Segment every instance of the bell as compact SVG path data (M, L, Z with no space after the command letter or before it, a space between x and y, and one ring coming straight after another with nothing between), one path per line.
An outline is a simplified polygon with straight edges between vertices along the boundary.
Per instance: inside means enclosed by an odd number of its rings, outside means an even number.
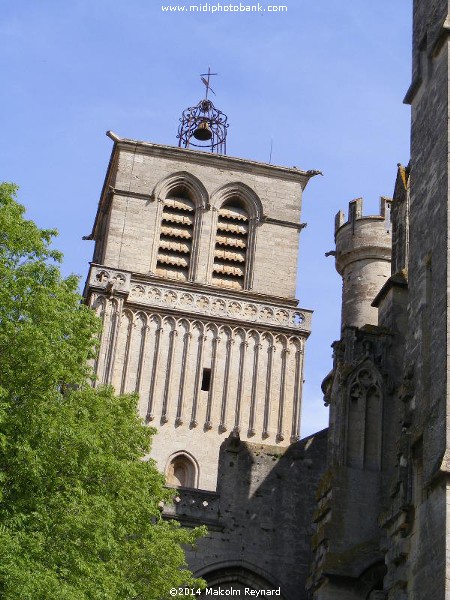
M206 120L203 120L196 129L193 134L194 138L200 141L207 141L211 139L212 138L212 134L210 129Z

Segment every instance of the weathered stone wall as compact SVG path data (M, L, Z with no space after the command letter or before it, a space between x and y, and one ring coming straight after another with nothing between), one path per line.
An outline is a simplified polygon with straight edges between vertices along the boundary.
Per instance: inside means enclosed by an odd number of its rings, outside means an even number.
M447 514L450 465L448 410L449 405L448 344L450 293L448 262L449 258L448 99L449 87L448 2L444 0L416 0L414 4L413 81L405 100L412 105L411 163L409 169L399 168L393 202L393 266L391 276L377 295L372 308L378 309L378 326L371 331L355 320L360 329L344 328L342 340L336 344L334 369L324 382L324 390L331 405L329 456L330 468L320 486L315 559L311 587L319 599L367 598L374 595L396 600L443 599L449 597L450 541ZM366 361L370 361L383 380L382 460L379 481L370 492L372 504L367 501L370 475L362 462L357 469L348 463L349 439L364 439L363 412L353 428L349 419L352 401L358 404L365 394L349 386L353 371L362 367L349 354L365 336ZM380 344L371 342L369 334L378 335ZM353 290L346 290L344 281L344 303L346 291L353 301ZM365 556L372 568L362 569ZM377 553L380 559L378 569L376 563Z
M429 597L439 600L449 597L449 562L450 532L445 507L448 501L445 481L450 470L445 457L449 446L449 379L448 375L449 285L448 261L449 257L448 124L449 63L448 30L443 27L449 8L447 0L415 0L414 5L413 57L413 81L406 98L412 107L411 151L410 176L411 180L408 281L408 331L405 360L403 435L400 439L398 492L387 521L393 547L387 580L390 599L406 598L413 600Z
M158 201L163 195L165 179L188 173L197 182L198 195L203 197L202 213L198 225L198 245L194 281L203 284L211 283L211 263L216 232L214 227L215 215L222 202L227 187L237 184L239 188L253 194L260 207L260 214L254 216L251 225L255 230L252 287L253 292L293 299L295 295L302 190L311 176L299 170L271 166L235 158L124 140L115 145L110 171L106 182L97 217L94 235L98 246L95 252L97 262L111 267L145 274L153 271L159 234Z
M196 550L187 553L189 564L196 574L202 576L211 584L225 589L227 583L235 589L244 584L255 589L281 589L281 597L287 600L307 600L305 588L311 554L310 540L314 531L313 516L318 481L325 467L327 434L326 429L283 450L277 447L240 442L237 438L230 437L223 444L220 451L218 488L216 496L207 496L200 490L179 490L174 493L174 505L165 507L166 516L175 516L188 526L207 522L209 530L206 537L198 542Z
M317 531L313 538L314 560L308 585L313 597L319 600L356 598L365 600L369 594L381 590L385 568L382 545L382 532L378 520L383 508L384 493L389 495L384 484L385 474L390 469L390 459L386 452L390 442L389 421L392 417L390 390L389 360L386 350L390 344L392 336L386 328L367 326L362 328L344 327L341 340L334 343L334 361L333 370L324 381L323 387L326 402L330 404L330 427L328 443L327 471L321 481L317 496L318 502L315 517Z
M230 431L240 432L242 439L283 446L299 439L301 395L305 341L309 331L310 313L289 308L233 299L225 301L223 294L200 293L155 280L136 281L129 273L93 266L89 277L90 303L104 321L98 361L95 366L98 383L111 383L119 393L138 391L140 416L159 430L151 453L164 473L173 455L186 451L196 464L198 486L215 491L217 482L217 464L220 445ZM201 389L205 368L210 369L210 381L207 390ZM119 283L114 296L108 297L107 288L111 282Z

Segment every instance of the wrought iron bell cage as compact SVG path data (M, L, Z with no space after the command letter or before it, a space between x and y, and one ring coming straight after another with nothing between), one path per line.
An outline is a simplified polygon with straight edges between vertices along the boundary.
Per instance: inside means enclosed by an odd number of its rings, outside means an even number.
M193 147L203 149L207 149L214 153L221 154L226 154L227 116L221 111L217 109L209 99L202 99L196 106L185 109L180 120L177 137L179 141L178 146L186 148Z

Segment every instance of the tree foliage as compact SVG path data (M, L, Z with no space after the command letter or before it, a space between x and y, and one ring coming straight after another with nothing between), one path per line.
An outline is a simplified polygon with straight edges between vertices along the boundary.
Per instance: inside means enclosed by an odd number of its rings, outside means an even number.
M55 231L39 229L33 222L24 219L24 208L15 201L16 187L10 184L0 184L0 598L6 600L167 599L170 587L197 584L185 567L183 544L192 544L202 532L183 529L161 518L159 503L170 496L152 461L141 460L149 450L152 431L136 417L136 395L115 396L111 388L94 389L87 384L99 324L93 312L80 302L77 277L62 278L58 265L62 256L49 247Z

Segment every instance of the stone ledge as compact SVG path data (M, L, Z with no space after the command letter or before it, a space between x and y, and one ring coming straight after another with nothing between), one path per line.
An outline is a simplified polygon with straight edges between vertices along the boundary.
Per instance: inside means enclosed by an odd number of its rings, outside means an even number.
M172 503L161 506L164 519L175 519L181 522L186 526L193 526L206 525L208 529L217 530L221 530L223 527L220 522L220 515L219 506L220 496L215 492L205 490L185 488L173 488L174 495Z
M273 303L268 303L255 300L238 299L226 296L228 290L207 291L188 291L165 281L156 281L146 282L139 280L135 280L131 273L92 264L87 282L89 287L102 290L126 295L128 302L139 305L180 312L184 315L187 313L210 317L216 319L224 318L243 322L243 325L272 326L289 329L293 332L308 335L311 330L312 311L301 309L290 308Z

